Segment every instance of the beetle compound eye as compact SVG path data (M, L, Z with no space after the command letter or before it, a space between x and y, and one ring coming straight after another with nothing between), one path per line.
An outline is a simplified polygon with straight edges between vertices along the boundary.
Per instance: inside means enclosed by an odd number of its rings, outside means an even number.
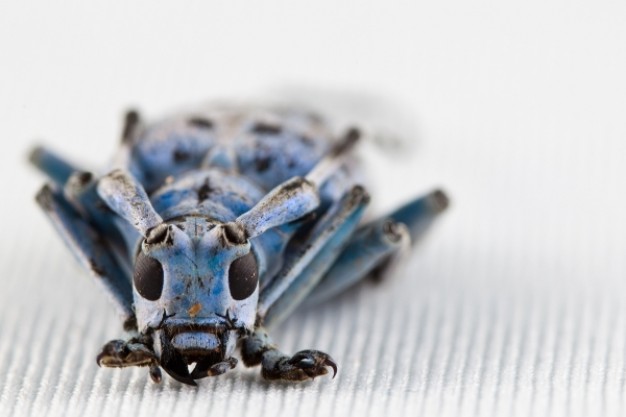
M231 295L235 300L244 300L254 293L258 282L258 267L256 259L252 253L249 253L244 256L233 261L229 270L229 287Z
M164 274L162 266L160 262L140 252L137 257L133 277L134 285L140 295L144 298L151 301L155 301L159 299L162 293L164 281Z

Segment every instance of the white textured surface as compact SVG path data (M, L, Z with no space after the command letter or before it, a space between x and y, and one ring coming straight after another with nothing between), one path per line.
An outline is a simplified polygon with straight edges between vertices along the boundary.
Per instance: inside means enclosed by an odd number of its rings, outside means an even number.
M626 8L623 2L455 2L445 5L384 2L269 2L257 5L198 2L168 10L148 2L141 5L18 3L0 6L0 107L3 141L1 157L2 235L0 242L0 415L248 416L305 415L418 415L577 416L626 414L626 219L626 122ZM136 103L152 117L178 105L220 96L239 95L286 83L303 83L318 101L335 89L387 96L404 104L404 120L414 120L415 145L397 162L365 145L378 210L389 208L409 196L441 183L453 197L453 207L430 237L384 286L366 285L319 308L296 314L275 336L287 352L313 347L330 352L340 365L338 377L295 386L263 383L256 371L239 370L191 388L166 380L161 386L150 383L144 370L104 370L96 367L94 357L103 343L122 334L103 296L76 265L31 200L41 180L23 161L30 138L40 135L75 159L101 166L115 146L122 106Z

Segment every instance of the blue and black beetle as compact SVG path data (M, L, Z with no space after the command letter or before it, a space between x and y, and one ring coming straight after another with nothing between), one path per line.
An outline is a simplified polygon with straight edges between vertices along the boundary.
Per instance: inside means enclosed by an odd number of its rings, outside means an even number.
M361 136L356 128L336 136L316 114L292 109L258 109L215 107L145 125L135 110L127 113L119 151L110 169L102 177L81 169L42 147L33 150L30 160L51 179L37 194L37 201L73 252L108 294L123 318L124 329L133 337L107 342L96 359L99 365L109 367L147 366L155 383L161 380L161 368L178 381L194 386L198 378L219 375L237 366L236 347L245 366L261 365L264 378L303 381L338 369L331 356L316 350L303 350L292 356L279 351L266 332L303 302L314 303L334 295L376 271L380 272L398 251L420 237L449 201L439 189L412 201L380 219L365 223L360 222L370 197L356 179L358 166L350 151Z

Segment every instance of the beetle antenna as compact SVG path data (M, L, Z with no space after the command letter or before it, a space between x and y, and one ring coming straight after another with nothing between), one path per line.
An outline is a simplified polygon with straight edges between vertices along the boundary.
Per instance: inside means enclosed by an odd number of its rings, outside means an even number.
M124 126L122 131L121 140L122 143L130 143L134 137L136 133L141 122L141 118L138 112L134 109L129 109L125 115Z
M98 193L110 208L127 221L146 238L148 236L148 232L163 222L162 218L154 209L142 185L129 173L119 169L116 169L103 177L99 180L97 188Z
M359 141L361 134L359 130L355 128L349 128L344 134L338 142L333 147L327 155L319 162L315 166L307 175L306 179L314 183L319 187L334 173L344 160L342 157L353 148L355 144Z

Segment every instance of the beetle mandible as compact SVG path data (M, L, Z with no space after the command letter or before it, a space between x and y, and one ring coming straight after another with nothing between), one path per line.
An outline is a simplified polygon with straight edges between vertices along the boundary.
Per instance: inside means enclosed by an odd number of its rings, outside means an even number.
M161 369L180 382L196 386L196 379L223 374L236 366L235 350L246 366L260 365L263 378L303 381L338 369L330 355L317 350L304 350L289 356L278 350L267 332L302 303L312 304L333 296L375 272L379 273L402 248L417 240L448 204L447 196L439 189L415 199L383 217L367 222L361 221L370 196L357 180L358 167L352 151L361 134L353 128L336 135L318 115L297 109L244 108L236 107L210 107L147 125L135 110L127 112L118 152L104 176L80 168L42 146L32 150L30 161L51 179L37 194L36 200L82 265L91 272L118 310L130 339L106 342L97 358L98 365L108 367L146 366L153 381L161 381Z

